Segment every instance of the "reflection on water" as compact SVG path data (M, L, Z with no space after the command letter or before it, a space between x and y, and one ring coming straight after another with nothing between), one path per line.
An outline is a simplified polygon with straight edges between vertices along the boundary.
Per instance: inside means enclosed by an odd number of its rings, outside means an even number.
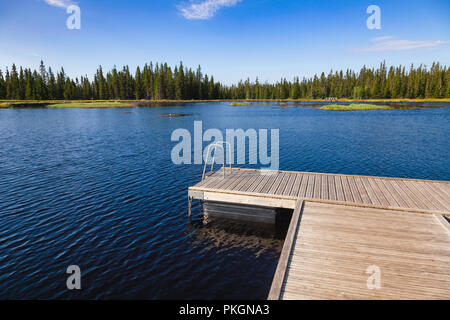
M276 224L268 224L220 218L208 218L208 222L205 224L204 220L199 218L193 220L189 228L191 232L195 229L193 241L195 245L203 245L205 250L215 249L219 252L225 252L232 249L249 249L253 252L255 257L259 257L263 253L269 251L281 252L284 241L292 214L292 210L279 210L276 216Z

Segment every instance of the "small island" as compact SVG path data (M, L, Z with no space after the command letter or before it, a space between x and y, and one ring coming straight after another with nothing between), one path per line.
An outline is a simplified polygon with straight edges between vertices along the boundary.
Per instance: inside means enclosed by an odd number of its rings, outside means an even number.
M386 105L364 104L350 104L346 105L342 104L332 104L328 105L324 105L318 109L324 110L339 111L350 111L369 110L388 110L393 109L395 108Z
M229 106L248 106L252 105L252 103L246 102L233 102L229 104L231 105Z
M28 101L24 100L22 101L12 101L4 102L0 103L0 108L29 108L36 107L59 108L110 108L133 107L137 105L135 103L114 101L73 101L75 100L67 101Z
M137 105L131 103L113 101L111 102L104 101L106 102L71 102L57 103L53 103L46 106L49 108L112 108L129 107L133 107Z

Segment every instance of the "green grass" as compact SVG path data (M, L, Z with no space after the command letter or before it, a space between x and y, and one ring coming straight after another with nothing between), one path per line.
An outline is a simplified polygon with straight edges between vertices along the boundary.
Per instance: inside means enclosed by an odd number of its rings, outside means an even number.
M49 103L47 103L40 101L31 101L33 102L27 101L8 101L6 102L1 102L0 104L0 108L5 108L24 107L44 107Z
M229 104L231 105L229 106L247 106L252 105L252 103L246 102L234 102Z
M47 105L48 108L111 108L126 107L130 107L135 106L135 105L131 103L117 102L70 102L68 103L55 103Z
M28 101L17 101L8 101L0 102L0 108L28 108L37 107L60 108L108 108L127 107L131 107L136 105L130 102L108 101L92 101L88 100L82 101Z
M324 110L341 111L347 111L368 110L378 110L389 109L393 109L392 107L384 105L364 104L355 104L345 105L335 104L331 104L329 105L325 105L319 108L320 109Z

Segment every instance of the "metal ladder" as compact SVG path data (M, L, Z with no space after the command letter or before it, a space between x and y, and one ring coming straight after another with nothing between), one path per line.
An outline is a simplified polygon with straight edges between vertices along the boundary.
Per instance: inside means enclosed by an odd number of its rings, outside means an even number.
M223 141L220 141L213 143L208 146L206 158L203 170L202 178L201 182L202 181L206 178L206 169L211 151L212 147L214 150L211 166L210 173L212 173L213 172L216 153L217 147L221 148L222 149L223 161L223 168L222 166L223 173L223 177L224 179L226 175L225 160L225 149L223 145L228 145L229 149L230 163L230 172L232 171L231 158L231 144L227 142ZM189 219L191 217L192 199L189 195L188 197L188 215ZM203 223L206 224L208 219L208 217L206 216Z
M224 145L227 145L229 150L230 162L230 173L232 170L231 159L231 145L229 142L223 141L220 141L213 143L208 146L206 158L203 170L202 178L202 182L205 178L206 174L206 169L211 151L212 148L214 148L214 152L213 153L211 166L210 173L213 172L216 153L217 147L219 147L222 149L223 161L223 178L225 178L226 171L225 164L225 150Z

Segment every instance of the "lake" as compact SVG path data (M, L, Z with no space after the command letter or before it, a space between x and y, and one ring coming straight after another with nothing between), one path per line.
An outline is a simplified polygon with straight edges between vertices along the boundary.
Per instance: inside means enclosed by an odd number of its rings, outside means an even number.
M450 180L450 103L407 104L407 109L342 112L319 110L308 102L292 104L296 108L276 109L267 104L231 107L228 103L198 103L141 105L133 108L101 109L61 109L37 108L0 110L0 299L266 299L283 243L283 234L261 226L219 221L205 226L202 222L199 204L194 202L192 221L187 218L187 188L201 180L203 165L174 165L171 160L171 151L176 143L171 141L171 133L178 128L193 130L193 122L201 119L204 129L279 129L280 143L280 169L303 171L443 180ZM79 265L82 273L82 289L70 291L66 286L68 265ZM184 113L185 117L160 117L170 113ZM435 106L431 108L420 108L425 105Z

